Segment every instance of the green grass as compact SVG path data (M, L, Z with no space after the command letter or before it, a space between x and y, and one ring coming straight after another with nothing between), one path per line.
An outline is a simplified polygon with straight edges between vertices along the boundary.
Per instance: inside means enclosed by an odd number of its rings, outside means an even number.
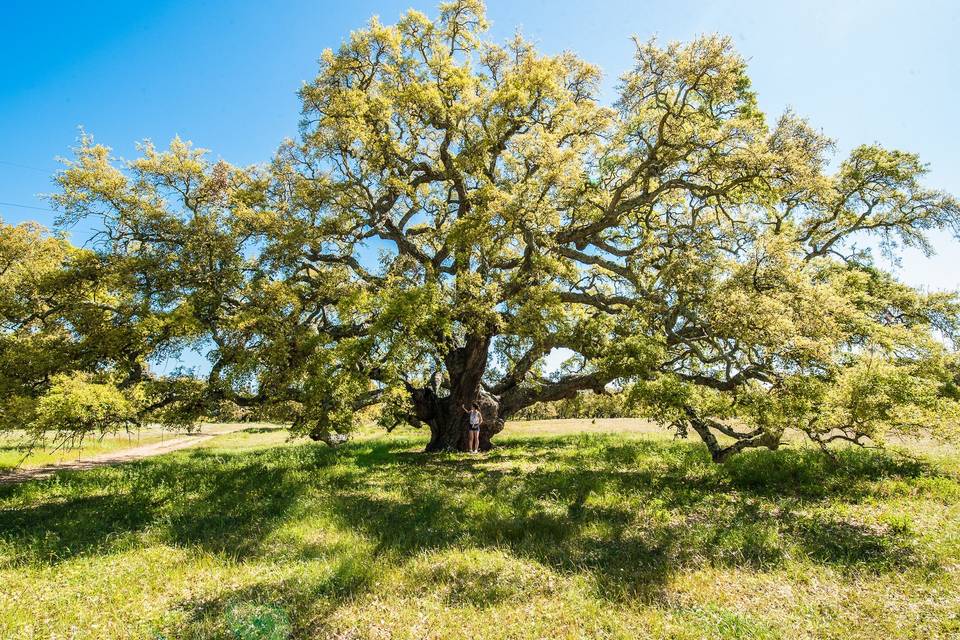
M587 638L947 638L960 636L960 465L955 451L910 457L845 449L836 465L810 449L747 453L720 467L711 463L702 447L634 429L622 434L561 433L574 427L603 428L589 424L531 425L498 439L500 447L486 455L424 455L419 434L370 435L338 449L287 441L284 432L259 429L214 438L203 447L117 467L59 475L47 480L0 487L0 638Z

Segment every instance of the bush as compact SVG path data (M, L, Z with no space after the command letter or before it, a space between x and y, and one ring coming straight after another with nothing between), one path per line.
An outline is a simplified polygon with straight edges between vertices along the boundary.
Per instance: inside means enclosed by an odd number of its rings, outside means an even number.
M36 401L32 419L26 424L28 432L36 438L41 438L52 432L56 442L78 444L88 433L105 434L133 427L138 423L138 411L141 400L136 390L124 391L108 381L99 381L87 374L73 375L61 374L53 377L49 390Z

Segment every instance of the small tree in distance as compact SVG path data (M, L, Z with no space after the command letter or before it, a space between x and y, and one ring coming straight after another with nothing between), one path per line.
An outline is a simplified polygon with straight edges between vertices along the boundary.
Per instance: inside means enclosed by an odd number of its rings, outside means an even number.
M465 405L479 401L484 417L480 448L487 449L508 418L534 404L629 388L631 401L682 434L697 433L717 462L749 447L776 448L791 428L824 445L840 440L864 444L894 432L955 434L958 415L953 344L960 307L952 294L922 293L895 280L858 241L894 256L902 246L929 250L926 233L936 229L960 230L960 207L951 196L920 185L926 169L914 154L861 145L830 173L832 142L791 112L770 123L758 107L743 61L725 38L706 35L687 44L638 42L633 67L621 77L615 105L599 102L600 70L570 53L544 55L519 36L502 45L483 40L487 20L479 0L443 3L435 21L413 10L389 27L375 19L334 51L324 51L318 76L302 88L301 137L284 143L270 165L243 169L216 162L177 139L167 152L145 145L142 157L118 169L106 148L84 137L53 198L68 224L91 215L100 221L96 256L129 292L125 318L151 336L109 366L123 370L190 345L209 345L211 368L202 391L142 375L144 415L163 410L189 418L224 400L268 412L319 440L350 430L358 410L375 405L386 428L405 423L430 428L429 452L464 448ZM571 355L557 371L544 365L554 349Z

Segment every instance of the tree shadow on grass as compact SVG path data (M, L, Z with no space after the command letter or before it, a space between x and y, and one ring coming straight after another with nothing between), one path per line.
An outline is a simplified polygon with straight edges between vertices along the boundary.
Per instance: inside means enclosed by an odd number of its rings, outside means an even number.
M832 507L866 500L881 479L912 480L937 474L924 463L871 452L843 452L838 465L811 451L757 452L739 456L726 465L714 465L697 445L590 436L544 439L511 438L508 445L482 457L412 453L410 440L380 440L349 444L337 450L308 445L225 454L193 451L31 483L0 487L0 503L15 505L0 511L0 549L14 549L12 562L53 563L76 556L117 550L118 545L154 542L196 547L243 561L264 552L263 541L284 522L308 510L323 512L346 531L363 533L375 546L369 555L354 558L343 569L344 578L317 579L311 594L336 602L369 588L363 572L379 559L402 563L426 552L475 548L504 551L563 573L589 575L601 595L612 600L658 598L671 574L686 567L710 564L755 568L771 567L797 556L842 569L894 571L916 561L910 531L848 519ZM321 552L307 545L293 550L296 559L311 560ZM194 626L202 627L207 614L198 609ZM501 597L494 582L489 600Z
M433 456L391 450L387 442L357 458L367 468L367 482L393 490L378 493L361 488L331 494L329 508L345 527L364 532L386 552L402 556L451 547L498 547L564 572L588 572L602 594L614 598L652 598L660 594L664 583L675 570L704 563L765 569L798 557L844 570L896 571L917 561L911 533L881 524L851 520L832 508L836 503L849 504L869 498L878 479L913 479L937 474L925 463L864 451L843 452L838 464L813 451L789 450L744 455L727 465L713 465L701 448L683 443L637 441L601 446L584 454L558 440L557 446L514 439L509 447L483 457Z
M174 608L171 622L163 625L155 632L155 637L182 640L193 638L205 640L218 637L248 640L284 640L289 637L314 637L310 632L316 621L331 613L343 602L368 590L373 578L370 559L359 559L353 555L348 555L318 572L256 583L239 588L220 592L213 598L200 596L182 601Z
M238 560L256 554L263 539L281 522L306 486L293 474L304 467L284 464L282 450L265 450L225 456L197 450L130 463L122 466L78 472L68 472L37 482L0 486L0 501L16 502L18 494L50 491L49 499L0 510L0 536L15 553L6 561L15 563L30 562L54 563L77 556L109 552L131 542L130 534L149 534L152 541L179 546L193 546ZM322 466L335 460L330 454L319 450L297 457L300 464Z

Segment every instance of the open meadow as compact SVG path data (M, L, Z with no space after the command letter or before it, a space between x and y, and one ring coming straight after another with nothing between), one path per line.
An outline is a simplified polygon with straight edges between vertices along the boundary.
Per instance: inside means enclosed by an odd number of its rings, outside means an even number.
M960 463L955 449L914 447L910 454L843 449L836 464L809 447L746 453L722 465L712 464L701 443L680 441L638 420L512 423L489 454L421 454L425 438L413 429L388 435L368 430L340 449L289 439L282 429L261 425L211 439L191 449L113 467L62 473L48 479L0 486L0 638L638 638L948 638L960 635Z
M39 442L32 446L30 438L22 432L12 432L0 433L0 473L7 472L19 468L30 468L88 460L93 457L139 446L162 442L175 438L177 434L155 428L144 428L137 432L106 434L102 436L90 435L77 446L60 447L50 442Z

